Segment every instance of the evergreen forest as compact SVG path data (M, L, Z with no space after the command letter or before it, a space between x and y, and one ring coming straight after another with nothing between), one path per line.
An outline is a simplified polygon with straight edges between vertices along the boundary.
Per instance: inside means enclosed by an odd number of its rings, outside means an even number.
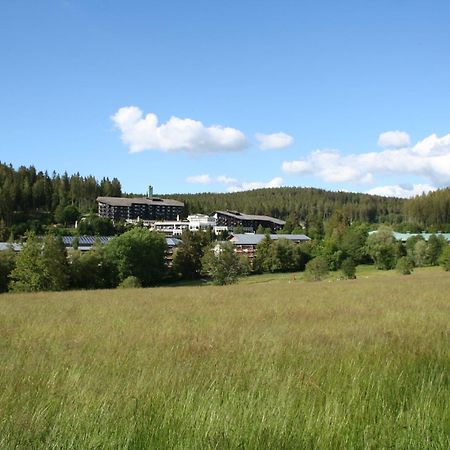
M233 193L174 194L160 196L173 198L185 202L185 214L202 213L208 214L218 210L234 210L252 214L270 215L287 221L285 232L302 229L317 237L323 236L325 226L335 211L339 210L349 223L382 224L391 225L395 231L450 231L450 187L411 199L391 198L359 193L326 191L322 189L298 187L284 187L262 189ZM78 232L86 234L120 234L126 228L112 225L95 217L97 207L95 199L99 196L126 196L118 179L105 177L99 180L92 176L83 176L78 173L70 175L37 171L34 166L16 168L0 162L0 240L18 239L30 230L40 234L61 229L61 233L67 233L82 216L89 218Z

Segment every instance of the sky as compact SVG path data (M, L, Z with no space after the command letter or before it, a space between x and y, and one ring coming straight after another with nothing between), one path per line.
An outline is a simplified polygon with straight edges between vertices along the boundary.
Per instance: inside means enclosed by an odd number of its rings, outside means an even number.
M263 187L302 186L408 197L450 185L450 2L446 0L314 0L144 0L0 0L0 161L15 166L32 165L41 170L119 178L125 192L144 193L151 184L157 194L189 192L232 192Z

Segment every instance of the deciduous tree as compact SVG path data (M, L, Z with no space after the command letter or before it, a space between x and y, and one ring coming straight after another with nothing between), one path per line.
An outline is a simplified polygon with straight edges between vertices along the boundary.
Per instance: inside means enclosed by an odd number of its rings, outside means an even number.
M156 232L150 231L147 229L138 227L126 232L125 233L110 240L105 247L105 254L108 260L116 266L118 275L118 281L121 282L126 278L130 276L134 276L138 278L144 287L156 284L162 280L166 271L165 258L165 254L167 246L164 236Z
M237 254L235 253L233 244L229 242L224 242L226 243L217 244L206 251L203 260L203 271L210 276L214 284L221 285L236 283L238 279L244 272L245 268Z

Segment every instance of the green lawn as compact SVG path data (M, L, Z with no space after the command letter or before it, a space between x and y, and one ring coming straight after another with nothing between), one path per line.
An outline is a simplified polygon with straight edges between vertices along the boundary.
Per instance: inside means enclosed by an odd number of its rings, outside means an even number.
M167 287L147 289L26 294L5 294L0 296L0 449L205 449L269 448L274 449L448 449L450 445L450 274L438 269L419 269L409 276L359 267L357 280L337 281L335 275L320 283L305 283L300 275L265 275L250 277L233 286Z

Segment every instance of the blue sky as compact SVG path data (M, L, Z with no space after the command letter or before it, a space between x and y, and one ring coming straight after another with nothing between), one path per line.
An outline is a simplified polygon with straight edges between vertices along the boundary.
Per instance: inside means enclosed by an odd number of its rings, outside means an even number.
M406 196L450 185L450 2L442 0L342 1L231 0L215 1L0 0L0 160L16 166L33 164L40 170L118 177L127 192L144 193L148 184L153 184L157 193L214 191L221 192L268 186L305 186Z

